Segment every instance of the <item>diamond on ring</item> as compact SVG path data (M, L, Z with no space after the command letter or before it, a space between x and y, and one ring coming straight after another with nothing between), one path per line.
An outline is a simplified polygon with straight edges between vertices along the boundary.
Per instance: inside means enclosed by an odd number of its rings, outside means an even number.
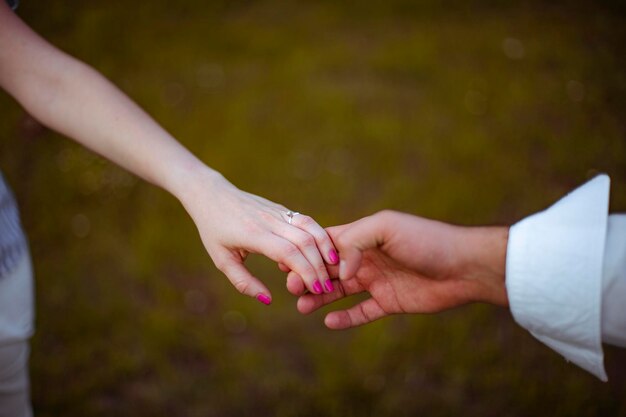
M290 224L291 225L295 216L300 214L299 212L295 212L290 210L286 212L286 213L288 220L288 224Z

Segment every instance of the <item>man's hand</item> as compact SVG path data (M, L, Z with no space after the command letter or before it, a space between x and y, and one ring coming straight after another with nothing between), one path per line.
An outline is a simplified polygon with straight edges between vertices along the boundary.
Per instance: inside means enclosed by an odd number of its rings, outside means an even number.
M342 278L338 283L338 291L322 295L307 294L297 274L290 272L286 285L291 293L299 295L298 308L301 313L308 314L323 306L341 298L367 291L372 297L345 310L331 312L326 316L325 323L330 329L343 329L361 325L391 314L404 313L434 313L472 302L482 301L504 306L508 305L504 280L506 249L508 234L508 227L460 227L392 211L383 211L350 224L328 228L328 232L340 253L340 266L328 269L332 278Z

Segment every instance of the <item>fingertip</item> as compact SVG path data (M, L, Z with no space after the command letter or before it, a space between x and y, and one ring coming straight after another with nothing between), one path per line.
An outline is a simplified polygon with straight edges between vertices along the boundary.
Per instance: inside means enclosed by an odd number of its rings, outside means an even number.
M339 263L339 276L340 280L344 281L349 279L353 276L356 271L353 271L354 268L351 267L351 263L350 261L346 259L342 259Z
M278 268L283 272L287 273L291 272L291 269L286 265L282 263L278 263Z
M301 278L297 275L291 273L287 276L286 285L287 290L293 295L298 296L302 295L306 292L306 288Z
M271 297L265 294L261 293L256 296L256 299L260 302L265 305L270 305L272 301Z
M342 313L346 312L331 312L326 315L324 322L327 327L332 330L339 330L347 328L346 321L345 322L346 317L342 317Z
M315 294L320 294L324 293L324 289L320 281L316 279L313 283L312 288L312 292Z
M343 280L347 279L346 272L347 274L347 265L345 260L340 260L339 265L339 277L342 281Z
M330 262L328 262L332 265L336 265L339 261L339 257L336 250L334 248L329 251L328 256Z
M265 301L271 301L271 293L267 287L257 278L251 274L243 264L235 262L222 265L221 269L239 293L246 295L261 301L258 297L262 294L266 297Z
M346 280L352 277L357 271L360 266L362 258L362 253L359 249L355 248L350 248L342 252L342 257L339 263L339 276L341 280Z
M304 295L305 296L300 296L297 302L297 310L302 314L306 314L304 315L311 313L313 310L314 302L311 298L310 296Z

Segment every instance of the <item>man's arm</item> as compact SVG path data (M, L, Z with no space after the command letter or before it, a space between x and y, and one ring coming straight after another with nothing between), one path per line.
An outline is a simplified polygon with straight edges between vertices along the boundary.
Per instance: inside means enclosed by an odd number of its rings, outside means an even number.
M361 325L391 314L406 313L432 313L474 302L487 302L504 306L508 305L504 277L508 227L489 227L471 228L451 225L398 212L384 211L349 224L327 229L340 251L340 267L331 268L330 273L333 277L341 276L337 292L320 296L308 294L301 297L297 307L305 315L324 305L343 297L363 292L370 292L370 298L345 310L332 312L327 315L325 322L331 329L342 329ZM290 273L287 283L289 291L298 295L304 294L304 289L294 273Z
M609 180L607 176L599 176L568 195L548 209L527 218L509 228L492 227L468 228L453 226L400 213L383 212L347 225L328 229L340 252L342 268L330 272L332 276L341 276L338 293L321 296L303 295L297 304L301 312L308 313L339 298L366 291L370 293L370 298L346 310L330 312L326 318L327 327L338 329L357 326L394 313L431 313L478 301L504 306L508 304L516 321L540 340L573 362L606 381L603 363L602 341L626 347L626 311L623 306L626 299L626 216L611 216L607 222ZM303 294L299 281L288 279L288 287L292 293Z

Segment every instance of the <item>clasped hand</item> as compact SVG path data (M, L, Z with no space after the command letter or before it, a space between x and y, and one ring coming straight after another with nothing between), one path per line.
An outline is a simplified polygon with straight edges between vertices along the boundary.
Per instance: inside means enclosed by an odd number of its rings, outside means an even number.
M297 306L300 313L307 314L342 298L368 291L371 297L345 310L329 312L325 319L326 326L332 329L343 329L361 325L391 314L406 313L433 313L469 303L482 301L498 305L508 305L504 281L505 261L508 227L460 227L392 211L383 211L347 225L333 227L326 229L340 253L340 266L331 265L328 269L330 277L339 279L336 291L323 294L308 293L296 271L290 271L287 278L287 289L299 298Z
M279 268L287 273L287 289L298 298L297 309L305 315L339 299L367 291L371 297L345 310L329 312L324 321L330 329L342 329L361 325L391 314L406 313L432 313L473 302L482 301L500 305L508 305L504 281L505 260L508 231L507 227L461 227L393 211L383 211L348 224L324 229L309 216L299 215L292 218L285 217L289 211L283 206L238 189L214 171L206 171L190 182L180 199L198 227L204 245L216 265L241 293L254 297L265 304L271 303L271 294L267 287L246 269L244 262L249 253L263 254L278 263Z

